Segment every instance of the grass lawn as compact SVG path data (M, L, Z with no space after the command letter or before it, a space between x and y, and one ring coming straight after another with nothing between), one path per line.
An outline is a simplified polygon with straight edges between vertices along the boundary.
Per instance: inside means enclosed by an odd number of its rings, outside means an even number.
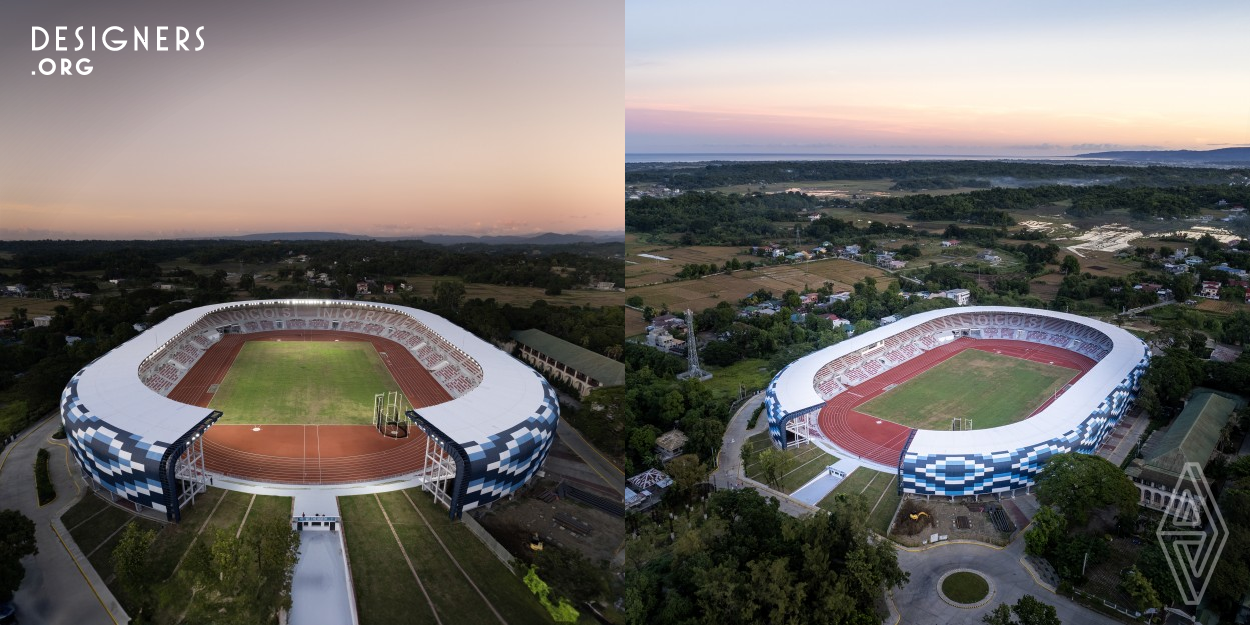
M374 395L381 392L398 391L399 387L369 342L303 342L253 341L245 344L212 400L209 407L224 412L220 423L252 424L372 424Z
M853 471L836 488L817 504L821 509L832 510L835 499L839 494L857 494L863 497L869 510L867 523L869 528L881 535L886 534L900 500L897 490L897 476L865 468L860 468Z
M433 623L434 617L407 564L386 521L388 516L443 622L497 623L494 614L439 545L435 532L494 608L510 623L551 623L549 617L520 579L495 558L466 528L447 519L446 511L436 506L428 494L414 490L339 498L347 541L361 624L402 622Z
M366 625L403 622L418 624L423 623L435 623L434 617L413 578L377 503L371 495L338 498L338 502L343 521L349 564L354 585L360 625Z
M790 447L784 452L790 459L790 469L781 477L778 489L787 494L793 493L815 477L829 465L838 462L837 458L826 453L815 445L805 445L800 447ZM745 444L758 452L772 448L768 432L764 431L748 438ZM763 468L760 462L754 462L743 467L746 477L764 484Z
M743 387L748 392L764 388L771 379L767 360L761 359L746 359L725 367L706 367L713 375L712 379L700 383L712 390L716 396L737 398L740 391Z
M973 429L993 428L1022 420L1071 380L1078 373L1072 369L972 349L966 350L856 408L860 412L910 427L941 430L950 428L952 418L972 419ZM990 392L1004 389L1011 392Z
M977 603L985 598L989 590L988 582L981 576L973 572L960 571L947 576L942 583L942 592L950 599L958 603L969 604Z
M177 564L190 547L201 527L207 526L197 539L211 544L214 528L237 528L253 495L211 488L196 498L196 504L183 508L181 524L163 524L140 517L110 505L95 495L87 495L61 517L82 552L89 554L89 560L130 615L135 616L139 613L140 597L130 595L115 582L110 555L122 535L113 533L132 520L143 528L157 530L156 541L151 545L149 560L151 580L142 590L142 595L149 599L150 611L144 612L145 622L177 624L186 610L192 594L187 581L175 571ZM291 499L286 497L257 496L243 533L248 536L248 528L266 518L290 519Z

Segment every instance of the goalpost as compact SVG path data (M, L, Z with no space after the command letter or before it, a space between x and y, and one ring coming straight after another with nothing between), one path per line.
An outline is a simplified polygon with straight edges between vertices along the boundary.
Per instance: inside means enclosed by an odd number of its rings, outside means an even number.
M408 423L400 418L397 390L374 395L374 425L383 436L394 438L406 438L408 434Z

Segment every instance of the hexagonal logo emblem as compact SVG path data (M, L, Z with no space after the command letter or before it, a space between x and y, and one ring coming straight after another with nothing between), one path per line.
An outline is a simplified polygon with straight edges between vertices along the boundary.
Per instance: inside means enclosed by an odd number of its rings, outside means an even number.
M1204 594L1229 535L1227 527L1203 473L1201 463L1187 462L1156 532L1166 560L1183 601L1188 605L1197 605Z

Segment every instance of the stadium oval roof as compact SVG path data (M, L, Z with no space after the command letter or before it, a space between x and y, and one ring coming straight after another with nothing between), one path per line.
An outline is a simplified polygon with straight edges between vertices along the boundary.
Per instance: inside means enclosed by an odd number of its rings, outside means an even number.
M396 313L416 319L480 364L483 380L470 391L449 401L420 409L420 414L456 442L481 441L514 427L533 413L535 406L542 405L545 394L542 378L530 367L440 316L421 310L383 303L342 300L253 300L200 307L175 314L101 357L84 368L77 381L77 396L86 410L111 426L137 434L149 441L171 443L199 425L215 411L174 401L149 388L139 377L139 369L144 360L180 338L180 334L208 315L224 310L273 306L359 307Z
M815 407L825 403L814 387L813 381L821 367L837 358L872 347L887 338L945 316L967 314L1000 314L1030 315L1070 321L1099 331L1112 341L1112 349L1093 368L1041 412L1028 419L996 428L966 431L917 430L909 449L941 454L960 453L973 449L1006 450L1024 446L1075 430L1090 414L1091 410L1107 398L1108 391L1128 377L1141 360L1145 347L1141 340L1124 330L1113 325L1078 315L1046 310L1012 307L983 306L945 308L909 316L899 321L853 337L798 359L785 368L774 380L774 391L783 413L791 413Z

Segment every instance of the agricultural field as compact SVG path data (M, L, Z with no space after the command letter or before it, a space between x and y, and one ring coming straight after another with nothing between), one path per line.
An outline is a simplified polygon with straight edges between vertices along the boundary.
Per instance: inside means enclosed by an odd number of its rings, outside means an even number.
M972 421L972 429L984 429L1002 426L1025 419L1039 406L1056 393L1077 374L1076 370L972 349L962 352L856 408L858 412L910 427L948 431L954 418ZM1010 393L986 393L986 389L1013 389Z
M855 196L862 200L871 197L900 197L920 194L939 195L947 195L972 191L977 189L969 188L941 189L917 191L892 190L896 180L888 179L875 179L873 180L840 180L787 182L764 184L743 184L715 188L711 190L729 193L752 193L756 192L779 193L797 189L805 193L821 197L831 197L851 200Z
M834 499L841 494L858 494L864 498L868 509L868 528L883 536L886 534L901 499L897 493L897 476L865 468L858 468L851 472L836 488L817 504L821 509L832 510Z
M685 265L693 264L722 266L731 259L736 258L742 263L762 260L747 253L745 248L735 247L701 246L678 247L650 244L637 244L629 246L626 268L626 284L632 286L636 286L658 282L674 277ZM646 254L668 259L664 260L639 255Z
M631 288L627 292L628 296L641 296L647 305L657 309L665 306L674 311L689 309L697 311L713 307L722 300L733 303L762 288L779 295L790 289L801 291L805 288L817 289L827 281L834 283L834 289L850 290L855 283L870 275L878 280L878 288L884 290L892 278L885 271L875 267L840 259L829 259L791 265L778 265L709 276L695 280L688 280Z
M449 521L445 510L435 505L429 494L416 489L338 498L361 625L396 623L498 623L498 615L511 624L552 623L551 619L519 578L494 556L462 525Z
M1234 301L1214 300L1198 298L1198 303L1193 307L1198 310L1219 315L1229 315L1240 310L1242 311L1250 309L1250 307L1242 302Z
M624 312L625 324L624 334L626 338L644 335L648 324L641 311L632 308L626 307Z
M14 297L2 297L0 301L0 317L8 317L17 308L26 308L27 319L47 315L53 315L57 306L70 306L73 302L63 300Z
M528 306L538 300L545 300L549 305L568 306L619 306L624 304L626 294L616 291L602 291L586 289L563 290L560 295L547 295L544 288L471 283L465 283L465 299L494 299L501 304L512 304L518 306ZM459 280L455 277L435 276L411 276L404 279L414 287L412 293L426 297L433 297L433 288L436 283L442 281Z
M351 424L368 425L372 423L374 394L400 390L371 344L367 342L252 341L245 344L208 406L224 413L220 423L249 424Z

